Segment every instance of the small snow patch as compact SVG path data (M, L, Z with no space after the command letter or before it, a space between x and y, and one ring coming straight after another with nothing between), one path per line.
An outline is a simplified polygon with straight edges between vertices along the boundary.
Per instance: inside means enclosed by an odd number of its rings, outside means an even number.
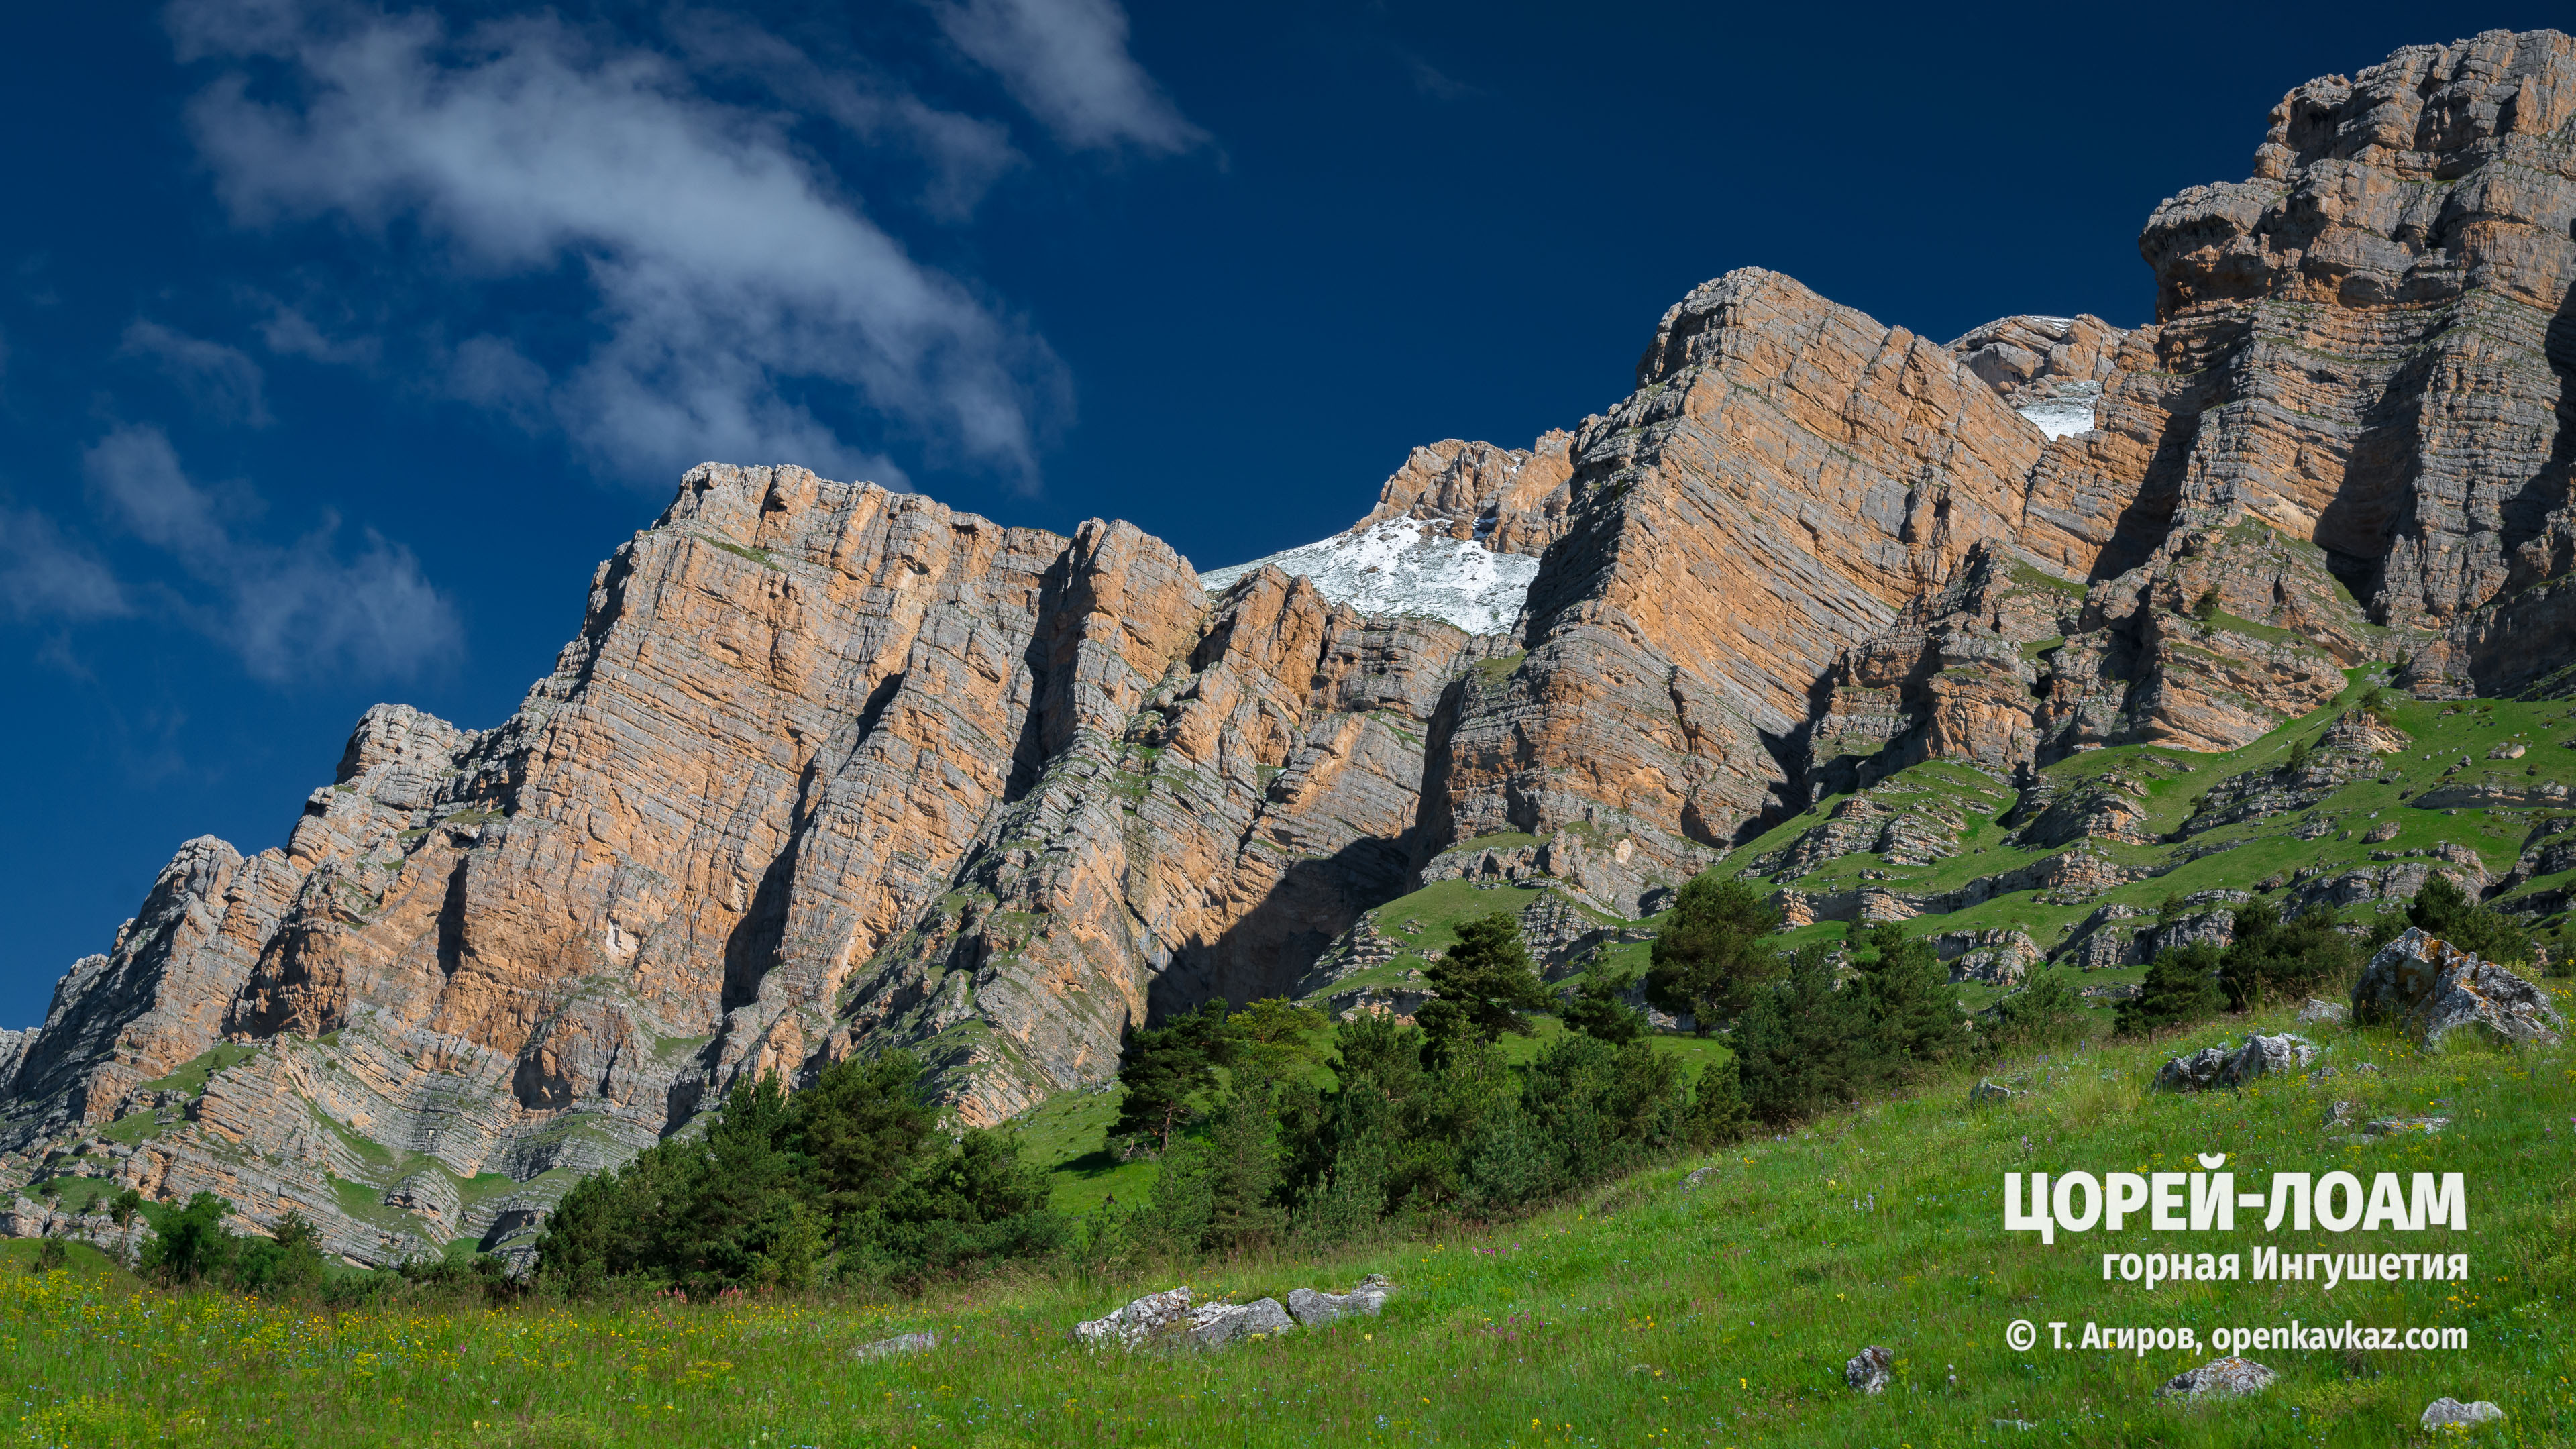
M1327 599L1373 614L1407 614L1439 618L1477 635L1507 632L1518 619L1539 566L1538 559L1488 550L1473 542L1445 536L1416 519L1399 518L1243 564L1200 572L1202 588L1219 593L1266 564L1310 580Z
M2096 425L2096 413L2101 391L2100 383L2061 383L2055 395L2034 401L2015 409L2052 440L2092 430Z

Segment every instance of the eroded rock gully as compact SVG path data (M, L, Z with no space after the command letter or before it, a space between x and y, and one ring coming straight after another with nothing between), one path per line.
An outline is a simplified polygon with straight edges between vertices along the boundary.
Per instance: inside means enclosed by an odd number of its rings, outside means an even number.
M925 1052L960 1117L986 1123L1110 1074L1125 1026L1158 1007L1291 990L1371 908L1442 874L1546 877L1589 909L1633 919L1775 812L1928 760L1954 760L2013 787L2065 753L2126 741L2225 750L2335 696L2347 667L2401 656L2421 693L2544 687L2569 665L2576 544L2567 434L2576 186L2576 42L2496 31L2299 87L2276 107L2249 180L2190 189L2153 210L2140 242L2158 298L2153 324L2008 317L1943 346L1751 269L1698 286L1655 326L1628 397L1523 451L1452 440L1413 451L1359 526L1410 516L1450 538L1540 560L1524 613L1509 635L1357 612L1269 566L1209 596L1189 562L1131 524L1091 521L1066 538L786 466L694 468L666 512L597 570L580 632L507 722L468 731L391 704L369 712L283 846L247 856L210 837L185 844L108 951L73 965L40 1028L0 1034L1 1147L16 1180L87 1173L167 1196L218 1190L255 1226L300 1209L348 1256L386 1262L460 1236L518 1243L570 1180L678 1129L742 1079L903 1043ZM2064 799L2035 790L2011 823L2031 842L2071 846L2010 889L2113 870L2080 842L2133 834L2135 785L2108 777ZM1954 824L1889 794L1860 796L1791 852L1950 851ZM1886 919L1949 906L1866 888L1792 913ZM2039 404L2091 411L2091 428L2034 425ZM2212 809L2291 808L2256 794Z

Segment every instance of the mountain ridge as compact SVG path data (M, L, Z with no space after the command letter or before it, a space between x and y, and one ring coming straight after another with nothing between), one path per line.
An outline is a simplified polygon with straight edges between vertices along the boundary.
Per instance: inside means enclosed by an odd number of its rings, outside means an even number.
M2140 243L2158 286L2157 322L2123 332L2092 317L2007 317L1943 346L1750 267L1697 286L1659 318L1626 398L1523 451L1452 440L1413 451L1345 539L1495 571L1469 627L1319 566L1311 579L1269 560L1207 574L1134 524L1094 520L1060 536L788 466L692 468L666 511L598 567L580 631L508 722L470 731L392 704L369 711L284 847L246 857L211 837L185 844L109 952L74 965L40 1028L0 1037L0 1169L28 1183L111 1179L162 1197L217 1190L253 1225L301 1210L344 1255L371 1262L525 1235L569 1180L682 1128L740 1081L902 1043L922 1052L960 1119L989 1124L1110 1074L1124 1027L1160 1009L1292 991L1379 908L1440 878L1547 879L1612 922L1650 916L1664 893L1832 796L1850 813L1808 853L1826 863L1890 838L1850 799L1942 761L1997 780L2062 852L2021 890L2080 891L2086 850L2119 851L2137 816L2111 784L2063 794L2048 768L2099 750L2239 751L2330 705L2375 667L2421 698L2530 687L2568 667L2576 540L2563 403L2576 361L2558 323L2576 273L2576 45L2555 32L2493 32L2296 88L2274 111L2250 181L2189 189L2154 210Z

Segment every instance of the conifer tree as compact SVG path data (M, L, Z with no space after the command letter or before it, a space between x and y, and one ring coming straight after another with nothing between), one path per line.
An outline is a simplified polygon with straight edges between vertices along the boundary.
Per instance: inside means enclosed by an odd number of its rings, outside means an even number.
M1859 993L1836 990L1834 966L1825 947L1813 944L1789 956L1779 978L1759 994L1738 1020L1734 1043L1742 1065L1741 1094L1754 1119L1774 1125L1797 1121L1826 1106L1843 1102L1875 1070L1875 1050L1867 1014Z
M1703 1068L1693 1086L1682 1129L1684 1137L1692 1146L1704 1149L1737 1141L1747 1133L1750 1123L1741 1091L1739 1062L1732 1054Z
M1617 1047L1639 1039L1647 1031L1645 1016L1626 1004L1625 997L1638 980L1635 970L1614 971L1604 965L1589 973L1560 1014L1567 1028L1596 1038Z
M1704 1036L1745 1009L1779 968L1777 953L1760 940L1779 928L1779 916L1751 884L1703 874L1684 885L1652 947L1647 999L1666 1011L1693 1016L1698 1034Z
M1959 1000L1948 971L1928 942L1908 935L1896 923L1880 924L1868 938L1877 960L1862 965L1856 984L1868 1015L1877 1052L1883 1064L1894 1073L1943 1062L1959 1050L1964 1040Z
M1532 1031L1526 1014L1546 1007L1551 1000L1540 981L1524 945L1517 917L1507 911L1460 925L1456 942L1440 961L1430 963L1424 975L1438 997L1416 1017L1434 1038L1448 1039L1466 1035L1490 1044L1505 1034L1528 1036Z
M2223 962L2221 949L2206 941L2165 948L2150 964L2140 995L2121 1002L2115 1013L2115 1032L2122 1036L2142 1036L2208 1019L2220 1011L2223 998L2215 977Z

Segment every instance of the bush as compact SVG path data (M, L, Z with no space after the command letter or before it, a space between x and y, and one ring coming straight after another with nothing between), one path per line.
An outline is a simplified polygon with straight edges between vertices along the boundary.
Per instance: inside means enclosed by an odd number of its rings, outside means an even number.
M2039 970L2021 989L2001 998L1995 1005L1995 1022L1987 1041L1995 1051L2071 1046L2091 1039L2097 1030L2070 981L2070 973L2062 970Z
M193 1283L209 1278L230 1264L236 1241L222 1221L228 1207L223 1199L210 1192L198 1191L179 1210L164 1217L158 1227L158 1235L146 1245L142 1255L142 1267L164 1283Z
M2218 588L2211 587L2204 590L2195 600L2189 611L2194 619L2206 622L2214 618L2220 610L2222 599Z
M2525 965L2531 960L2533 943L2530 933L2513 919L2476 903L2448 876L2438 872L2429 875L2408 909L2408 921L2456 948L2492 961Z
M2363 961L2355 941L2340 930L2332 910L2314 906L2292 921L2284 923L2276 906L2256 900L2236 910L2232 942L2222 955L2217 981L2230 1009L2245 1012L2269 1001L2292 1000L2320 991L2347 987Z

